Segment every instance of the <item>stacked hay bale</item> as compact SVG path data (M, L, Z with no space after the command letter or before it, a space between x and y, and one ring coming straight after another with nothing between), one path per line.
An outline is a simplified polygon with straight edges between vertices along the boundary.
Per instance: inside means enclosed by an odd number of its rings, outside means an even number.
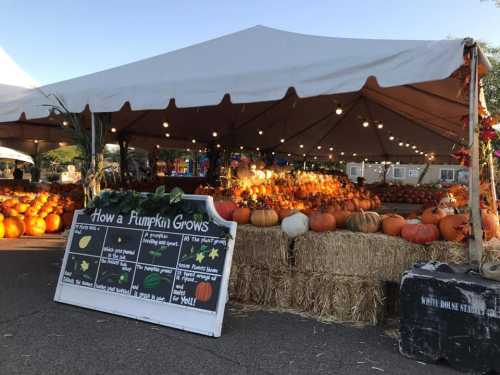
M290 307L291 303L291 278L289 244L289 239L280 227L259 228L249 225L239 225L237 232L234 249L230 285L230 295L233 300L240 302L283 308Z

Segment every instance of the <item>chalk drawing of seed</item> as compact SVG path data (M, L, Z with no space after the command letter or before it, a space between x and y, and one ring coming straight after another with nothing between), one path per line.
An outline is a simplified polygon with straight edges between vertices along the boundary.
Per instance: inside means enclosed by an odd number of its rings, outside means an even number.
M78 243L79 248L82 249L86 249L89 244L92 238L92 236L90 235L86 235L82 237L81 237Z

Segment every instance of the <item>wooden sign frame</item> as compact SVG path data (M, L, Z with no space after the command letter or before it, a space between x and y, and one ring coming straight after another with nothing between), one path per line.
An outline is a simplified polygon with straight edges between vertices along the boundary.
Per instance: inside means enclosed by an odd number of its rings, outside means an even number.
M227 241L227 247L215 312L197 308L141 298L135 296L115 293L80 285L74 285L63 281L71 246L78 217L83 214L83 210L76 211L68 239L56 290L54 298L55 301L122 316L188 331L210 336L220 337L222 328L225 305L228 300L228 288L236 230L237 226L236 222L227 221L220 217L215 209L213 198L209 196L191 195L185 194L182 199L189 200L204 201L206 212L215 224L229 229L230 237ZM183 236L190 235L179 232ZM150 229L145 227L144 231Z

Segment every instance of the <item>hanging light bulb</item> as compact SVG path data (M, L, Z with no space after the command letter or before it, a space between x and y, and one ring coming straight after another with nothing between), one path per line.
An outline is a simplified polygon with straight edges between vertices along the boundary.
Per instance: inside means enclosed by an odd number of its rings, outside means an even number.
M413 146L410 148L415 149L418 147L416 145L411 145Z
M306 154L304 153L301 155L304 157L306 157Z
M162 122L164 123L162 124L164 128L168 128L169 127L169 123L165 121L166 122Z
M40 143L39 142L38 138L37 140L36 138L33 142L36 144Z
M240 146L240 150L243 150L244 148L244 146Z
M218 134L215 130L213 133L212 131L212 135L214 138L218 136Z
M156 148L159 149L160 147L160 145L158 144L156 144Z
M425 153L422 151L420 151L420 155L423 155Z
M400 141L398 144L398 146L402 147L404 144L404 143Z
M63 126L68 126L68 121L64 120L62 123Z
M333 151L333 147L331 147L330 146L329 151Z
M263 131L262 130L258 130L258 133L259 135L263 135Z
M317 160L317 156L314 156L314 160Z
M219 148L222 146L219 144L217 144L216 147Z
M380 129L382 129L384 127L383 122L382 124L381 122L377 124L377 128Z
M365 120L362 122L362 126L366 128L369 126L369 121Z
M410 147L410 145L411 144L407 143L406 142L405 147L409 148L407 147Z
M355 157L358 155L355 153L353 153L352 156Z
M66 146L66 142L60 142L57 144L61 147L62 147Z
M270 154L275 155L275 152L274 151Z
M191 143L192 142L194 145L196 143L196 139L192 139Z
M337 115L341 115L343 112L343 110L341 104L338 104L336 108L335 112Z
M333 157L332 153L331 155L330 153L328 157L330 158L328 159L330 159L334 158Z
M419 150L414 150L415 153L419 153Z
M319 150L321 150L322 146L320 145L318 145L317 148Z
M305 147L303 146L305 145L301 144L299 146L301 149Z
M165 133L165 137L169 138L170 137L170 133Z
M110 129L112 133L116 133L117 129L114 127L113 127Z
M258 147L257 146L256 151L260 151L260 148Z
M285 139L283 138L281 138L280 141L281 143L285 143Z
M345 153L343 151L339 154L343 156Z
M190 148L186 148L186 151L189 152L191 151Z
M368 160L368 158L365 158L364 161L367 162Z
M392 135L390 135L389 138L390 141L392 141L396 138Z
M289 157L292 155L289 153L286 155Z

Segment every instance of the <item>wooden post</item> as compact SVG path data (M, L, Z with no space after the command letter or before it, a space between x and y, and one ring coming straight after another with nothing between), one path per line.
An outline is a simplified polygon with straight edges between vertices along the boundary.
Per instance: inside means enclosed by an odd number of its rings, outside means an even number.
M121 183L122 185L127 183L128 175L128 141L123 137L119 137L118 142L119 146L120 162L120 173Z
M497 197L496 192L495 171L493 153L493 151L489 153L488 157L488 161L490 180L490 187L492 196L491 203L491 209L495 215L498 215Z
M478 90L479 86L478 81L478 49L476 45L471 46L471 62L470 64L471 72L469 92L469 147L471 151L471 157L469 169L469 207L472 231L469 241L469 261L472 263L481 263L483 251L482 234L480 207L480 193L479 134L478 114L479 94Z

